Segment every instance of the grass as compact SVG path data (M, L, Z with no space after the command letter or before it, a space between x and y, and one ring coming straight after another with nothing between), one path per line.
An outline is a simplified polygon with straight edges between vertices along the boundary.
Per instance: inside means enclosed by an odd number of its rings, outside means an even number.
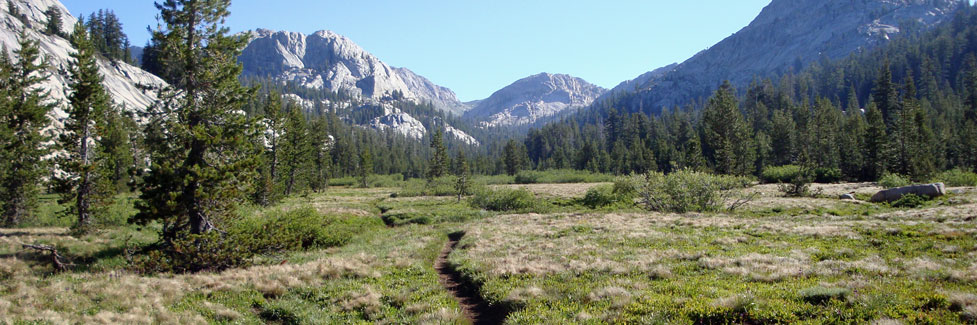
M49 217L39 217L32 228L0 229L0 323L466 323L460 306L440 284L433 263L452 232L466 233L447 260L488 301L511 310L506 323L863 323L901 321L908 323L972 323L977 320L977 205L977 192L971 191L925 202L916 208L842 201L832 198L782 198L770 184L741 190L762 193L757 202L734 212L659 213L618 206L615 187L634 187L621 184L500 185L488 187L470 198L390 195L409 191L411 180L394 187L332 188L325 193L292 196L272 208L242 207L248 226L296 240L296 249L279 250L256 257L254 266L213 273L144 276L127 271L126 248L155 242L157 227L135 228L112 221L102 231L78 238L68 236L66 226ZM70 272L54 274L45 255L20 249L22 242L56 245L75 265ZM842 184L830 186L829 192L874 192L877 188ZM341 240L316 245L317 238Z

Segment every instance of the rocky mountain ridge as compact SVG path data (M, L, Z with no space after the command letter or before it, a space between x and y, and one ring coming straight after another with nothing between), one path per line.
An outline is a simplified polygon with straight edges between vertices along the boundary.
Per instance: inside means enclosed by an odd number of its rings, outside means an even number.
M724 80L729 80L736 86L742 87L755 77L769 77L800 69L821 58L838 59L860 50L874 47L909 29L925 29L949 18L967 0L773 0L749 25L731 36L678 65L651 73L622 84L608 93L616 95L633 94L626 104L643 108L647 113L655 113L663 108L687 104L690 100L708 96Z
M239 59L244 66L244 74L272 78L277 80L293 82L309 88L344 91L363 98L376 100L395 99L407 99L419 103L429 103L437 109L455 114L462 114L468 107L459 101L450 89L439 86L407 69L391 67L346 37L330 31L320 31L310 35L294 32L259 29L247 33L251 39Z
M563 74L540 73L517 81L510 85L494 93L489 98L474 102L475 106L464 115L477 121L484 127L515 126L531 124L541 120L571 109L576 109L588 106L608 90L591 84L583 79Z

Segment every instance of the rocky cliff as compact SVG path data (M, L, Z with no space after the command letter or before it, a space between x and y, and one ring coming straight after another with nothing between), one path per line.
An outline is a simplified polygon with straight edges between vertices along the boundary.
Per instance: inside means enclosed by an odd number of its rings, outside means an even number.
M570 109L575 109L587 106L607 90L589 83L585 80L567 75L540 73L520 80L496 92L487 99L475 102L477 106L464 115L476 120L483 126L489 127L522 125L531 124L545 118L550 117Z
M796 71L821 58L835 59L844 57L855 51L876 46L909 29L924 29L949 18L956 9L965 4L967 0L773 0L752 23L733 35L679 65L645 75L633 81L623 83L609 93L617 95L628 93L634 94L630 104L639 103L647 111L656 112L662 108L686 104L692 99L709 96L723 80L729 80L736 86L742 87L755 77L770 77L792 70Z
M58 36L46 35L41 32L47 22L47 18L44 12L51 8L61 11L63 19L62 31L69 34L77 21L69 11L57 0L7 0L0 3L0 43L12 54L14 50L19 49L18 36L25 30L28 37L39 42L41 53L47 60L51 67L51 77L43 83L42 87L50 92L50 100L60 103L50 115L54 131L61 127L63 119L67 116L63 111L67 106L66 92L70 54L75 52L69 41ZM100 59L99 64L105 87L112 97L115 103L129 110L141 111L145 109L155 101L157 90L167 85L164 81L149 73L125 63ZM8 1L12 1L13 5L22 14L17 18L8 11Z
M239 58L244 66L244 74L294 82L307 87L337 91L342 90L367 99L379 100L404 98L419 103L429 103L440 110L457 114L463 113L468 107L459 101L451 90L437 85L407 69L391 67L344 36L328 31L320 31L310 35L292 32L260 29L248 33L252 39Z

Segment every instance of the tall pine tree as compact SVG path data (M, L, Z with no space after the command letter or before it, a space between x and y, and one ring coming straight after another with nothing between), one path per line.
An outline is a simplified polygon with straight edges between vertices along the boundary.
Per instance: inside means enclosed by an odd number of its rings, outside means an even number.
M3 205L3 225L14 226L33 213L37 204L37 198L42 175L47 169L41 158L50 152L43 144L49 138L42 134L42 129L50 123L47 115L56 104L48 100L50 94L38 85L49 78L48 66L45 59L41 57L37 41L31 41L25 30L19 36L19 49L13 52L18 61L14 62L8 57L5 48L0 55L0 73L4 77L0 86L0 122L5 130L0 143L4 157L0 163L0 201Z
M712 164L717 172L725 174L747 175L753 171L755 154L750 135L750 130L740 111L731 85L726 81L710 99L703 113L703 131L705 136L707 152L707 158L711 158Z
M142 224L159 220L163 226L162 239L167 242L220 229L231 219L236 218L236 208L247 196L243 190L249 187L253 179L254 156L249 148L254 142L249 138L253 124L240 108L253 96L253 90L243 87L238 79L242 69L237 59L247 39L228 35L229 30L223 25L228 15L229 0L167 0L157 5L164 26L153 34L154 40L161 45L159 55L161 61L173 71L173 84L148 111L146 133L152 166L142 185L140 199L137 203L138 213L131 221ZM194 265L193 269L207 267Z
M77 24L71 38L73 45L77 51L72 57L69 84L70 88L68 114L64 124L64 131L59 138L59 147L68 154L57 161L64 174L57 180L59 191L62 195L61 204L69 204L67 214L76 218L76 230L83 232L90 230L95 214L102 211L110 204L115 188L111 178L113 172L106 163L108 157L100 141L106 137L113 111L111 100L102 83L103 79L100 75L94 47L89 40L83 25Z

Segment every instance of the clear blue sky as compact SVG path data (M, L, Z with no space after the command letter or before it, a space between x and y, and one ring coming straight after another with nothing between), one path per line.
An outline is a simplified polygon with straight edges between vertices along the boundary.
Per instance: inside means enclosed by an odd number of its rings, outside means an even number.
M452 88L463 101L487 98L493 92L523 77L542 72L571 74L607 88L664 65L682 61L718 42L748 24L771 0L703 0L685 1L663 0L493 0L483 1L449 0L237 0L232 2L228 25L234 32L262 28L309 33L326 29L345 35L389 65L408 68L440 85ZM156 11L151 0L61 0L75 16L105 8L112 9L120 17L133 44L142 46L148 37L146 26L155 25Z

